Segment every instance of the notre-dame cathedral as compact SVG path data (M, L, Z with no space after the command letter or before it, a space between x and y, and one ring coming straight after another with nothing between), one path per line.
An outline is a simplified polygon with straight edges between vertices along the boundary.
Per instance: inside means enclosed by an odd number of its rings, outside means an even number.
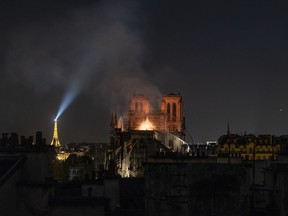
M153 110L151 103L146 95L138 94L134 94L131 98L126 112L119 116L114 112L112 116L110 128L110 148L106 158L106 168L113 172L122 176L123 177L135 177L143 175L143 168L142 163L148 160L148 158L160 153L180 151L185 139L185 121L182 98L180 94L169 94L162 97L158 110Z

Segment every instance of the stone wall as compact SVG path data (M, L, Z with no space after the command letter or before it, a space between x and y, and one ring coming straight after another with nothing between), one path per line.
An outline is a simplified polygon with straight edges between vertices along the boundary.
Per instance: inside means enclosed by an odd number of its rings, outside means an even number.
M230 164L204 163L176 161L172 162L163 162L146 163L145 168L145 207L147 216L160 215L179 215L183 216L194 215L200 216L209 215L248 215L249 209L249 173L246 168L238 164Z

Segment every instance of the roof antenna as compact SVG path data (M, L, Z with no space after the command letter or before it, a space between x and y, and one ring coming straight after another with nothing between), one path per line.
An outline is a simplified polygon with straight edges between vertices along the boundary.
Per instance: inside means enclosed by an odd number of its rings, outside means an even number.
M228 120L227 129L227 133L229 136L230 132L229 122Z

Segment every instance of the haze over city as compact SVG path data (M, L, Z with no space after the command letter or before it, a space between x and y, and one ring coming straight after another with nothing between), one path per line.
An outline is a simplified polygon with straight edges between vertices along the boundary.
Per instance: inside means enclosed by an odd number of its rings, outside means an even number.
M33 134L38 130L43 131L45 137L49 140L53 131L53 121L66 94L72 92L71 101L58 120L59 134L62 143L77 142L108 142L111 113L114 109L121 114L125 109L133 93L142 93L149 96L155 107L162 95L173 93L181 93L184 102L187 132L193 137L194 142L203 142L207 140L217 140L219 136L226 133L228 121L231 131L236 133L273 134L278 135L287 134L288 105L287 96L287 26L288 16L286 12L287 6L273 1L194 1L184 1L180 4L175 1L110 1L26 1L13 0L0 2L0 24L1 28L0 41L0 94L2 101L0 109L0 132L15 132L26 135Z

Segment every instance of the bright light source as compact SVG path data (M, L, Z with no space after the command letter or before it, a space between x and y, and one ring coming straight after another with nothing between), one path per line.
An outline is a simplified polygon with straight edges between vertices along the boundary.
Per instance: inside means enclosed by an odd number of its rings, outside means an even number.
M139 128L139 130L154 130L154 126L153 125L149 120L147 117L146 120L142 122Z
M57 122L57 120L62 114L66 109L72 102L79 93L80 89L80 85L79 81L74 80L73 84L72 82L70 86L70 87L64 96L59 108L58 112L55 119Z

